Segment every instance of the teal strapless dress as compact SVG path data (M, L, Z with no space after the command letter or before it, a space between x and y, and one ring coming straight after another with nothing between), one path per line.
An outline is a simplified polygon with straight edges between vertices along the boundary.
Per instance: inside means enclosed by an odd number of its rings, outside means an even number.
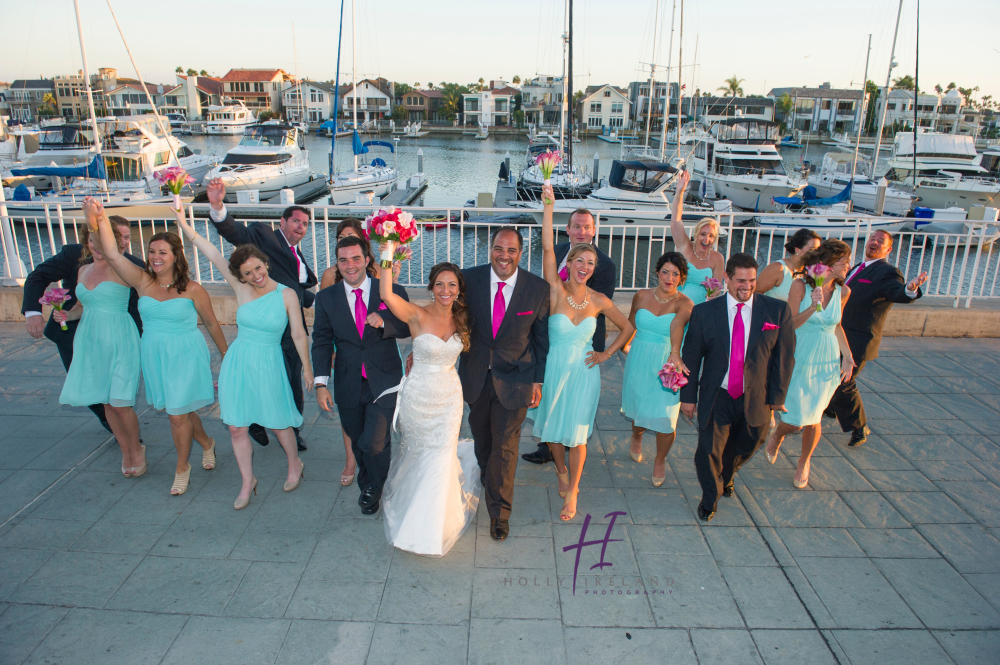
M59 403L75 406L88 406L94 404L109 404L116 407L134 406L140 375L140 338L135 323L128 312L130 287L106 280L90 291L83 283L78 283L75 293L83 307L83 314L75 334L73 345L74 355L59 399Z
M766 292L766 295L787 302L790 289L795 278L784 260L779 261L783 271L782 283Z
M632 341L625 365L622 392L622 411L636 426L662 433L670 433L675 431L680 408L679 394L664 388L657 374L667 361L671 351L670 328L676 314L653 315L649 310L641 309L636 312L635 320L637 331Z
M137 303L144 326L144 333L141 340L141 357L146 399L157 410L166 410L169 415L186 414L216 402L210 363L210 353L204 337L197 327L198 316L193 301L183 297L160 302L145 295Z
M563 314L550 315L548 322L549 347L541 402L537 408L528 411L527 416L535 421L532 434L547 443L557 443L572 447L586 444L592 432L601 391L600 366L589 368L584 364L588 353L593 350L592 341L596 326L596 318L589 317L576 326Z
M275 291L240 306L237 311L238 337L229 348L223 361L218 382L218 392L222 421L229 426L246 427L254 423L273 430L280 430L301 425L304 419L296 408L287 377L280 341L288 322L282 292L286 287L279 284Z
M836 287L824 311L812 315L796 332L796 343L794 355L794 366L785 402L787 413L780 414L782 422L797 426L817 425L821 420L822 415L840 382L840 351L835 332L836 325L841 321L841 289ZM799 311L800 313L813 306L811 299L812 289L807 284Z
M711 268L700 269L696 268L688 261L688 272L686 280L680 289L680 291L690 298L695 305L701 304L707 300L707 291L701 284L704 280L713 276L713 272Z

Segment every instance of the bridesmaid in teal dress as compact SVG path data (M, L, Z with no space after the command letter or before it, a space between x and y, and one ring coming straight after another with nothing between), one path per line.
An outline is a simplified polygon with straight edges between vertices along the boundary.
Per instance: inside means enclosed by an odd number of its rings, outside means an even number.
M795 280L790 289L788 304L795 314L792 319L796 329L794 366L785 401L786 411L768 441L765 450L768 461L773 464L784 437L796 431L802 431L802 449L793 483L797 488L804 488L808 482L811 456L820 439L822 415L838 385L851 377L854 363L841 323L843 309L850 295L850 288L843 283L848 271L851 254L851 247L839 239L826 239L816 249L803 255L800 271L801 279ZM824 264L831 269L819 287L805 269L817 264Z
M199 316L224 359L227 349L226 340L212 308L208 292L198 283L191 280L180 237L172 232L156 233L150 238L145 271L132 263L114 248L111 224L104 215L100 202L93 201L86 205L88 223L95 232L99 225L101 245L110 249L103 254L117 274L139 294L138 307L145 327L141 340L141 363L147 402L157 410L167 410L177 457L174 482L170 490L171 495L181 495L187 491L191 470L189 459L193 439L202 447L202 468L209 471L215 467L215 441L206 432L196 410L216 402L208 346L198 327Z
M800 269L802 258L806 253L819 247L821 240L819 235L814 230L804 228L796 231L784 244L787 255L782 259L771 263L759 273L755 293L767 295L787 302L790 288L794 279L794 273Z
M554 195L550 184L543 187L544 210L542 235L543 255L543 275L550 289L549 344L541 402L527 413L534 421L533 434L549 445L554 458L559 495L565 499L559 518L566 522L576 515L579 484L586 457L586 444L593 429L601 388L599 364L607 360L631 338L634 328L608 297L586 286L599 260L592 244L577 244L568 251L566 263L570 278L564 283L560 278L554 248L553 213ZM597 315L602 313L621 331L604 352L594 352L592 344ZM565 448L570 448L568 469L566 462Z
M295 405L287 378L280 342L284 329L290 325L292 339L303 365L303 375L308 391L312 390L314 377L308 352L308 342L301 315L301 308L296 294L269 277L266 256L254 245L241 245L235 249L229 260L209 241L197 233L179 211L174 211L178 226L223 276L236 292L238 335L223 361L219 377L219 399L222 421L229 426L234 453L242 475L242 488L233 506L238 511L249 505L250 494L256 491L257 480L253 472L253 451L248 430L254 422L273 430L287 457L289 467L283 491L289 492L298 488L303 477L304 463L299 459L293 427L299 427L304 420Z
M679 291L687 275L688 264L679 252L668 252L659 258L656 267L657 286L652 289L642 289L634 296L629 318L636 330L635 336L623 350L627 353L622 390L622 413L633 421L629 455L637 463L642 462L642 435L648 429L656 433L656 452L652 473L652 485L658 488L665 482L665 461L674 441L676 424L680 408L679 394L663 387L657 372L668 362L674 363L677 368L684 368L679 353L685 329L693 307L692 300Z
M54 312L56 321L80 319L73 345L74 355L59 400L62 405L85 406L104 404L108 422L122 452L122 472L125 477L139 477L147 472L145 449L141 444L138 418L133 408L140 378L140 341L137 327L128 312L130 289L120 278L102 254L99 237L85 226L82 236L83 251L76 290L78 301L70 311ZM112 228L115 247L121 247L121 233L117 225Z
M680 290L696 305L705 302L708 298L708 292L702 284L707 278L714 277L723 285L725 274L725 260L722 254L716 250L720 229L718 221L710 217L703 218L695 225L691 238L687 236L683 223L683 199L691 174L683 170L677 177L677 186L671 206L671 232L676 251L683 255L688 263L687 279ZM720 286L714 297L725 293L724 286Z

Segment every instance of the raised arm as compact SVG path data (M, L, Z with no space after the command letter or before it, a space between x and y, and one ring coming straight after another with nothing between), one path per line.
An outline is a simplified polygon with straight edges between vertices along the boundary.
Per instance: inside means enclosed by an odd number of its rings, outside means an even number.
M386 278L379 278L379 293L383 303L385 303L391 313L400 321L414 327L419 328L420 318L423 313L423 308L410 303L393 291L393 284L388 270L384 270L380 273ZM419 330L413 332L413 335L419 334Z
M290 327L291 337L303 366L303 377L296 377L292 379L298 381L305 380L308 392L312 391L314 383L314 378L308 350L308 339L302 319L301 305L296 294L293 289L287 288L282 291L283 299Z
M216 178L208 181L206 186L208 199L211 207L209 217L219 234L226 240L236 247L242 244L255 244L248 227L236 223L235 219L229 214L224 204L225 192L225 187L221 179Z
M879 284L879 291L882 296L893 303L905 304L923 296L920 287L928 280L928 272L923 272L910 283L906 283L902 274L897 268L891 271L886 270ZM915 293L912 297L906 292Z
M146 272L126 258L120 251L109 218L105 215L101 201L92 197L86 197L83 206L87 223L91 233L99 232L99 247L103 256L123 281L140 293L148 276Z
M196 232L186 219L183 210L170 209L174 212L178 227L184 234L205 256L220 272L224 278L237 292L243 284L229 272L229 263L218 248L214 246L211 242Z
M680 252L689 262L692 258L693 253L691 241L683 225L683 200L687 186L691 176L689 172L683 171L677 176L675 194L671 206L671 232L676 251Z
M554 196L551 185L543 185L542 197L544 202L542 236L543 260L543 277L551 287L562 287L562 281L558 274L558 263L555 256L554 243L553 215L554 205Z

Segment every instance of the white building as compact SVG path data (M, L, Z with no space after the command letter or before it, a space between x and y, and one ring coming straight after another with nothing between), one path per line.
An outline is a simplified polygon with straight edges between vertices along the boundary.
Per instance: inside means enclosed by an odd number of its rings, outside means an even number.
M578 123L585 123L588 129L602 131L606 128L613 130L629 129L630 102L625 91L607 84L596 86L588 86L577 110L576 117Z
M382 119L391 114L394 96L391 83L382 77L376 80L366 79L358 82L357 97L357 111L359 123ZM354 95L352 86L348 83L340 97L339 107L343 112L343 118L352 119Z
M188 120L196 120L207 119L209 106L220 104L223 85L220 79L209 77L188 76L177 74L177 83L174 87L165 89L158 101L158 109L160 113L183 113Z
M536 125L558 125L563 93L562 89L563 83L563 76L540 75L533 78L523 85L521 89L522 98L521 107L527 122Z
M510 88L503 90L484 90L480 92L463 94L463 105L464 125L489 127L496 126L509 126L513 95L506 91Z
M108 91L105 96L108 111L110 115L119 116L139 115L153 112L153 104L146 95L141 85L137 84L125 84L114 88ZM155 86L151 86L150 95L155 95Z
M858 89L835 89L827 82L815 88L799 87L773 88L766 97L776 101L786 94L793 100L793 107L788 118L782 118L790 129L795 129L807 132L821 132L852 133L863 122L862 109L863 90Z
M921 127L927 127L936 132L974 135L978 126L978 112L971 108L967 109L965 97L957 90L953 89L943 95L921 94L917 96L917 120ZM889 128L896 127L900 128L907 127L912 128L914 117L914 92L905 90L893 89L888 92L885 126ZM882 94L875 102L876 119L880 118L885 100ZM967 114L971 117L968 121L964 118Z
M304 79L301 84L291 83L282 91L282 102L286 119L291 122L298 122L303 120L312 123L319 123L331 119L336 93L332 86Z

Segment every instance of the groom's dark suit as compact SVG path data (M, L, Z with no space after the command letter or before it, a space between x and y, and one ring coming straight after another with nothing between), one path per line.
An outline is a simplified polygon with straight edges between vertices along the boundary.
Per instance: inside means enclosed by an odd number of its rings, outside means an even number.
M390 429L397 393L392 393L375 402L382 392L397 385L402 377L402 366L397 345L391 331L401 331L401 336L409 336L408 327L394 318L388 309L380 309L379 280L371 277L367 305L367 313L378 313L386 323L384 333L366 324L363 336L359 336L354 315L354 298L349 298L343 281L321 290L316 296L312 354L313 367L317 376L327 375L336 350L332 392L344 430L350 438L358 467L358 484L363 493L369 489L376 497L380 494L388 472L390 459ZM408 301L405 289L393 284L393 292ZM362 365L367 376L362 377Z
M689 370L688 383L680 390L681 403L697 403L699 441L695 456L696 471L703 491L702 506L709 511L715 511L718 498L741 466L752 457L767 435L771 415L769 405L783 406L794 363L795 332L788 303L755 293L750 302L750 321L745 350L743 394L734 399L722 385L729 369L732 338L729 316L730 296L724 295L694 307L683 346L682 359Z
M490 293L492 265L488 264L463 271L470 312L471 348L462 354L458 371L465 401L470 405L469 422L484 483L487 508L491 518L509 519L513 497L513 486L521 427L532 398L532 383L543 383L548 346L549 284L525 270L518 269L514 287L495 339L493 335L493 314L494 294Z

